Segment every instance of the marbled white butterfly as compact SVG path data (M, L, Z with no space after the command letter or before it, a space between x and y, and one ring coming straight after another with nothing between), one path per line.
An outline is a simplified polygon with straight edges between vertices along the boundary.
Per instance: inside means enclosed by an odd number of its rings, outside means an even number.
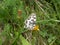
M29 30L33 30L36 26L36 15L37 14L33 13L25 20L24 24L25 22L24 28L28 29ZM38 26L37 27L38 29Z

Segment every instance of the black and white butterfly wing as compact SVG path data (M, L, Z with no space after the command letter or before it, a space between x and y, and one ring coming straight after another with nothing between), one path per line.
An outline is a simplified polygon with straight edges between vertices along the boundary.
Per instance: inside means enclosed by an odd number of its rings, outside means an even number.
M24 28L27 28L28 30L32 30L36 23L36 15L37 14L33 13L25 20L24 24L25 22Z

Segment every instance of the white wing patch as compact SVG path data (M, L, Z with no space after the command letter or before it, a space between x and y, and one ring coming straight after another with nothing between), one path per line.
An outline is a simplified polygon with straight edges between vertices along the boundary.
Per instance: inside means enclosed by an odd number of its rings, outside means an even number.
M36 24L36 15L37 14L33 13L25 20L24 24L25 22L24 28L29 29L27 30L32 30Z

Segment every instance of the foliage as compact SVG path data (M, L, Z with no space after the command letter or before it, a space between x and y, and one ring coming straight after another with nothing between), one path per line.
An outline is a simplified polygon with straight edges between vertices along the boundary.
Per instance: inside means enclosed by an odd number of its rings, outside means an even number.
M0 45L60 45L60 0L0 0ZM33 12L35 12L37 16L37 19L36 24L39 25L39 29L41 30L38 31L30 31L26 29L24 29L24 22L29 15L30 14Z

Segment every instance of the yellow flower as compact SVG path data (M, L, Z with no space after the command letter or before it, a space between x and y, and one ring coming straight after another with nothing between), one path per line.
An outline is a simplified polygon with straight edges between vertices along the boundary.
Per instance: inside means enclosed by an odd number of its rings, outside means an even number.
M39 30L39 26L37 25L36 25L33 30Z

